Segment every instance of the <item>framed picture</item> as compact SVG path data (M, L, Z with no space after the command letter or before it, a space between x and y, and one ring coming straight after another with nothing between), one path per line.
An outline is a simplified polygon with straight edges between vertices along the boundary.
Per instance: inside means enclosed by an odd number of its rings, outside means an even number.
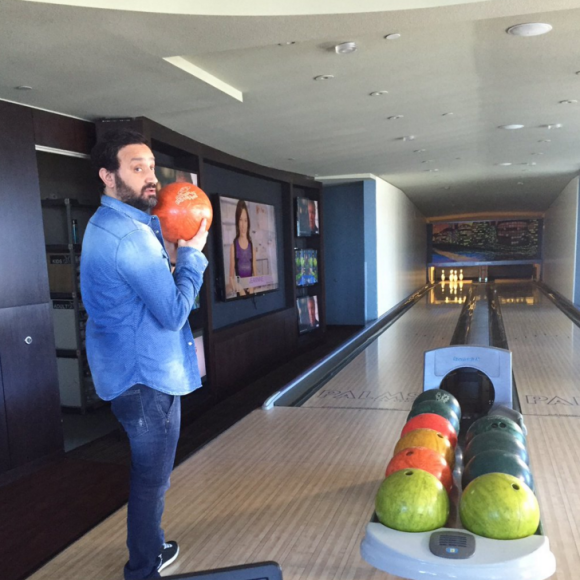
M297 299L299 334L311 332L320 326L317 296L305 296Z
M319 224L318 201L307 198L300 197L296 199L296 231L298 237L310 236L319 234Z

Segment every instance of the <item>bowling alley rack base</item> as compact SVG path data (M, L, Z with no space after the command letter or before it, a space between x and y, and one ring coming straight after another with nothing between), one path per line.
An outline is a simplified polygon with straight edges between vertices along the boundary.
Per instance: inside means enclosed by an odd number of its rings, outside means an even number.
M436 579L471 580L545 580L556 572L556 560L550 549L548 537L543 534L541 524L537 533L525 538L513 540L495 540L476 535L466 530L446 527L427 532L414 533L397 531L381 524L374 515L367 527L360 548L362 558L375 568L396 576L412 580ZM424 390L439 388L441 381L448 373L469 361L469 366L481 371L492 380L495 390L495 404L513 410L511 352L491 347L473 346L454 346L425 352L425 369Z

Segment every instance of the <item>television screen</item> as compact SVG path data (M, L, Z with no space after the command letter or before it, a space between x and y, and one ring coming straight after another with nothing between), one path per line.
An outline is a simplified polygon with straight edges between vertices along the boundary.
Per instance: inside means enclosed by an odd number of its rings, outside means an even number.
M155 169L155 173L158 180L157 189L158 191L165 186L175 182L180 182L191 183L197 186L197 174L191 173L186 171L178 170L172 168L164 167L157 165Z
M313 285L318 283L318 269L317 250L309 249L304 250L295 250L296 278L296 286L300 287Z
M225 300L250 296L278 289L278 272L275 209L273 205L220 196L219 201L222 243L224 288Z
M318 202L307 198L300 197L296 199L296 214L297 236L311 236L319 233L319 225Z
M194 332L194 342L197 358L199 371L201 379L204 379L206 375L206 367L204 347L203 333L202 331Z
M312 331L319 327L319 317L317 296L305 296L297 299L299 331L300 334Z

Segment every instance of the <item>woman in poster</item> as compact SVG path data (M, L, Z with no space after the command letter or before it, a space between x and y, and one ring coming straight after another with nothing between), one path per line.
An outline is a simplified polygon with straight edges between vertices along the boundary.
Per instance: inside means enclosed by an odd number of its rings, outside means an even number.
M236 291L237 295L242 296L253 293L253 289L245 285L242 280L256 275L256 258L255 249L252 242L250 234L250 221L248 209L244 200L239 200L236 207L235 218L236 235L230 249L230 283L232 288Z

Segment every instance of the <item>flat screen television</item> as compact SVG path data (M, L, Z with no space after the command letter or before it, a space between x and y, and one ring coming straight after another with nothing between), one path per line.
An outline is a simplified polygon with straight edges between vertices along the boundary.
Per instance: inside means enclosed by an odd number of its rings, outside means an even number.
M301 297L297 299L299 334L311 332L320 326L319 321L319 316L317 296L307 296L305 297Z
M234 198L219 196L219 212L221 240L223 283L223 296L226 301L239 298L246 298L276 290L279 286L278 273L276 218L274 205Z
M318 202L308 198L298 197L300 198L296 198L296 229L298 237L311 236L319 233L319 223Z
M296 278L296 286L299 287L310 286L318 283L318 267L317 250L310 249L300 250L296 249L295 252Z

